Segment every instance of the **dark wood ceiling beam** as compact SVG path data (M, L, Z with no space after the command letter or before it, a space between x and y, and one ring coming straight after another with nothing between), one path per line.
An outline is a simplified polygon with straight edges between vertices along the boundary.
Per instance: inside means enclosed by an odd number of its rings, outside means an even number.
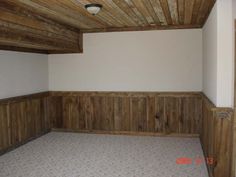
M48 54L48 51L46 50L33 49L29 48L18 47L14 46L0 45L0 50L4 50L13 51L22 52L33 53Z
M168 26L148 26L140 27L142 26L136 27L126 27L118 28L114 28L92 29L81 29L81 32L86 33L90 33L107 32L115 32L132 31L142 31L159 30L165 30L182 29L192 29L201 28L201 25L170 25Z
M0 1L0 8L1 12L0 19L0 42L1 48L8 50L26 51L40 53L49 53L49 51L53 51L61 53L65 51L75 52L79 53L82 52L82 43L80 43L80 37L82 37L82 33L75 29L64 26L32 12L30 10L22 8L21 6L16 6L12 5L10 1Z
M67 42L61 40L61 41L49 38L44 38L36 36L30 33L27 33L27 31L23 32L23 31L14 30L6 28L1 27L0 30L0 40L2 45L4 45L4 42L7 46L11 46L22 47L20 46L24 45L24 47L36 49L49 50L61 50L65 49L69 50L78 50L78 45L76 44L71 43Z
M60 33L55 30L55 26L48 24L41 25L41 23L37 21L28 19L23 17L21 17L18 15L12 14L8 12L3 12L5 11L1 10L0 22L0 27L8 27L9 29L25 31L44 37L57 39L58 40L64 40L69 42L75 42L77 35L78 37L78 32L73 34L73 32L63 30L62 29ZM47 27L44 26L46 25Z
M6 28L10 31L17 31L23 33L21 34L28 33L26 34L31 34L37 37L42 38L50 39L50 38L56 41L64 41L66 43L77 43L76 39L78 36L78 35L73 39L67 38L63 36L57 35L54 34L49 32L36 30L32 28L26 27L25 26L12 23L0 20L0 28Z
M22 33L22 32L18 33L11 30L11 33L9 30L5 30L1 28L0 31L0 45L3 47L0 49L4 49L3 46L7 46L6 47L7 50L17 48L17 51L30 51L38 53L52 53L49 51L54 51L54 53L82 53L83 51L82 34L81 32L78 38L77 37L78 42L76 43L66 42L62 40L60 41L48 38L48 39L33 35L29 33L27 34ZM24 48L26 49L24 50L20 50ZM46 52L41 52L44 51Z
M69 39L73 39L77 36L78 30L79 29L67 28L67 26L61 25L49 19L47 19L39 15L33 11L31 11L27 9L16 6L7 1L0 1L0 6L1 14L0 18L1 20L24 26L29 27L36 30L45 31L58 35L63 36Z
M76 49L78 45L78 40L79 35L73 40L75 41L69 41L65 38L63 39L59 39L51 37L44 36L41 32L36 33L32 33L27 27L27 30L23 30L19 28L11 28L11 24L8 24L8 27L1 26L2 22L0 20L0 27L1 27L0 31L7 33L5 32L7 32L11 34L14 34L19 36L19 38L23 36L29 37L33 39L37 39L37 41L41 41L40 40L44 41L48 41L49 44L51 44L51 46L55 46L62 49L64 48L71 49Z

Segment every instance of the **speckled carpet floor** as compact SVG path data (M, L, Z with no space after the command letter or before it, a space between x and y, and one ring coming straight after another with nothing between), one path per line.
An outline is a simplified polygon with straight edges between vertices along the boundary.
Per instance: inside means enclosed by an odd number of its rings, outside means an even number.
M60 133L52 132L12 151L0 157L0 177L208 177L205 163L195 164L195 159L203 156L201 146L198 138L182 138L135 136L101 135L69 133ZM177 159L184 157L192 160L192 164L184 165L182 160L179 159L180 164L175 163Z

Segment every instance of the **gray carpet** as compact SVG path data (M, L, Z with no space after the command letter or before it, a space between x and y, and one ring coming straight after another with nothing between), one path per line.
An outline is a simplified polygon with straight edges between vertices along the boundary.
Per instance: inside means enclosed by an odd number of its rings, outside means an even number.
M205 163L195 165L194 159L198 157L203 157L201 146L198 138L180 138L158 137L147 137L107 135L80 134L74 133L57 133L53 132L48 134L14 150L0 157L0 177L208 177ZM193 159L193 164L183 165L176 164L176 158L185 157Z

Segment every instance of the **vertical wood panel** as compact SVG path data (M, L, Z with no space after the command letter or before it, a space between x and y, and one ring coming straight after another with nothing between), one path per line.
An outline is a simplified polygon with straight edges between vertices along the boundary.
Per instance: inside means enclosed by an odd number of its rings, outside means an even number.
M114 130L114 98L112 97L104 97L96 96L91 98L93 109L93 116L92 125L92 129L96 130L100 130L109 131Z
M51 128L51 122L50 117L48 113L49 113L49 109L50 105L48 99L49 101L49 97L45 97L41 98L41 110L42 110L41 114L43 122L43 130L50 130Z
M63 128L68 129L78 129L79 127L79 113L78 106L77 97L66 97L64 98L63 99Z
M233 128L232 109L228 108L216 108L207 98L194 94L187 94L137 93L81 93L83 92L69 95L61 93L60 95L48 97L46 96L39 96L35 98L31 96L18 99L11 99L0 102L0 151L19 144L52 128L61 128L63 127L67 129L92 131L97 130L110 132L114 131L141 132L165 133L196 134L200 133L200 137L206 158L214 158L215 162L213 165L208 165L209 172L215 177L230 177L232 157L232 136Z
M55 92L49 97L45 96L33 97L24 97L19 100L10 99L8 104L0 104L0 118L1 122L0 127L2 127L0 131L0 150L18 144L39 134L51 128L63 128L67 130L84 131L93 131L120 132L124 131L133 133L138 132L146 132L166 134L176 133L185 134L199 134L202 125L202 111L201 96L198 94L178 94L172 93L168 94L156 93L115 92L117 93L101 92L84 92L66 93L62 92L58 94Z
M9 105L5 104L1 105L0 106L0 136L1 134L0 139L0 150L2 150L10 146L11 144L10 138L11 134L10 136L9 121L9 116L8 112L9 114L8 108L9 110Z
M199 132L201 131L202 121L202 112L200 111L202 108L202 101L200 97L200 99L192 98L182 98L181 101L181 113L182 111L180 118L180 132L183 133L188 133Z
M165 133L199 134L201 128L202 110L202 100L200 95L185 95L179 96L175 94L166 95L164 94L136 93L128 92L124 93L118 92L114 93L104 92L73 92L68 94L64 92L54 97L60 97L64 100L62 104L63 110L63 119L62 124L65 129L93 131L117 131L142 132ZM50 119L54 120L55 116ZM58 128L57 126L52 128Z
M130 131L131 124L130 117L130 98L125 98L117 97L115 98L114 99L114 130L117 131Z
M233 119L233 113L232 109L228 108L216 108L208 99L204 97L203 102L203 116L202 129L200 138L206 158L213 158L214 162L213 164L208 164L208 169L211 176L216 177L230 177L231 169L232 157L231 159L232 153L232 142L233 138L232 135L233 129L232 125Z
M48 108L47 113L50 120L50 125L51 123L50 127L58 128L62 128L63 126L63 121L62 110L63 112L62 103L62 97L57 96L53 96L48 98L47 97Z
M35 126L36 134L40 134L40 132L42 132L44 128L44 122L43 122L44 120L42 116L43 116L43 111L41 105L41 99L36 99L29 101L30 113L30 115L29 113L27 117L33 119L35 119ZM32 125L28 125L29 127Z
M79 111L79 129L84 130L89 130L91 126L89 123L90 123L91 119L91 107L90 98L85 96L81 97L79 97L79 109L78 107Z
M107 97L106 99L105 114L106 121L109 127L109 131L113 131L114 129L114 98L112 97Z
M17 103L11 103L10 106L10 113L11 131L11 140L12 144L16 144L23 140L22 133L23 133L22 130L23 130L22 126L24 126L22 120L24 118L26 118L26 114L24 114L22 110L25 106L26 108L26 102L21 102Z
M0 153L10 148L15 147L49 130L50 128L50 122L48 114L46 107L47 107L47 94L43 93L41 94L37 94L26 96L12 98L1 100L0 107Z
M154 97L147 97L146 107L147 113L147 131L150 132L155 132L155 128L157 123L156 121L157 111L156 101L156 97L152 96Z
M179 98L166 98L164 99L165 113L165 123L166 133L178 133L180 132L179 129L180 115L179 106Z
M147 115L146 102L147 104L146 98L145 98L139 97L141 98L132 98L132 105L131 109L132 113L131 131L140 131L144 132L147 131Z
M103 113L105 108L104 107L104 102L105 102L104 98L100 97L92 97L91 100L92 105L93 109L92 127L93 130L103 130L103 128L102 124L104 124L103 121Z
M155 123L155 131L159 133L166 132L165 116L165 104L164 106L165 100L164 102L165 98L163 97L156 97L156 110L157 108L155 118L156 118Z
M225 118L217 117L216 115L216 118L214 122L214 142L213 146L214 152L214 157L216 160L216 165L213 173L214 177L222 177L220 176L230 177L231 171L231 166L232 146L232 117Z

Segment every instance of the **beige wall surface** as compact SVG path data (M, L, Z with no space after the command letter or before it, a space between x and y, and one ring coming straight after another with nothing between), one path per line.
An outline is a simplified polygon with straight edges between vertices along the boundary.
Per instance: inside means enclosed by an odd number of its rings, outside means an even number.
M215 5L203 29L203 90L206 95L219 107L233 107L234 89L234 46L233 13L233 0L218 0Z
M47 55L36 54L4 51L0 51L0 99L10 97L18 96L33 93L44 91L48 91L48 59Z
M75 91L202 91L202 29L194 29L192 30L176 30L156 31L134 32L94 33L96 34L84 34L84 54L49 55L49 84L50 90Z
M211 101L215 104L217 104L217 9L215 5L203 29L203 91Z

